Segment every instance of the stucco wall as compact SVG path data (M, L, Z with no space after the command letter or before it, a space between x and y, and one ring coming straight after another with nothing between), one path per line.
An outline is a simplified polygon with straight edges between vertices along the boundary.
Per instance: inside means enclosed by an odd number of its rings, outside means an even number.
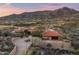
M53 47L54 48L59 48L62 49L60 48L67 49L71 49L71 43L63 42L65 41L55 40L43 40L43 42L48 43L50 43Z

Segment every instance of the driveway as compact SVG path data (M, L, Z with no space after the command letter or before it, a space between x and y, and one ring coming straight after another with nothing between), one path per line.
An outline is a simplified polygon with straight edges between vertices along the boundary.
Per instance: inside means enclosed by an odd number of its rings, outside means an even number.
M15 39L14 42L16 46L17 50L16 48L16 55L24 55L26 50L28 49L31 44L31 42L25 42L25 41L27 38L26 37L22 38L16 37L18 38L12 38Z

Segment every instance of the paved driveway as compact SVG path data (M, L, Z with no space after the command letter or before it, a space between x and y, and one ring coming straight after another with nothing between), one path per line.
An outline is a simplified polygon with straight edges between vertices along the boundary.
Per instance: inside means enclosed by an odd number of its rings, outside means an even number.
M14 42L16 46L17 49L16 54L17 55L21 55L25 54L25 52L31 44L31 42L26 42L24 41L28 38L12 38L15 39Z

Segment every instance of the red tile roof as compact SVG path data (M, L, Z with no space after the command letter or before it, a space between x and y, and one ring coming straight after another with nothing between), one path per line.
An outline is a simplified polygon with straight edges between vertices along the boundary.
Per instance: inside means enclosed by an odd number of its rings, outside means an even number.
M45 37L52 36L59 36L60 34L56 31L48 31L43 33L42 32L42 36L47 36Z

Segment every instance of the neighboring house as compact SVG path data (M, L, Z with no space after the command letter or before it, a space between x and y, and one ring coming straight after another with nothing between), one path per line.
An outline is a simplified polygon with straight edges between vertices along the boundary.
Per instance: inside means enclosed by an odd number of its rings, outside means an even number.
M31 35L33 29L29 27L30 28L26 27L28 28L21 27L17 27L11 32L14 34L18 33L22 35L23 36L27 36Z

